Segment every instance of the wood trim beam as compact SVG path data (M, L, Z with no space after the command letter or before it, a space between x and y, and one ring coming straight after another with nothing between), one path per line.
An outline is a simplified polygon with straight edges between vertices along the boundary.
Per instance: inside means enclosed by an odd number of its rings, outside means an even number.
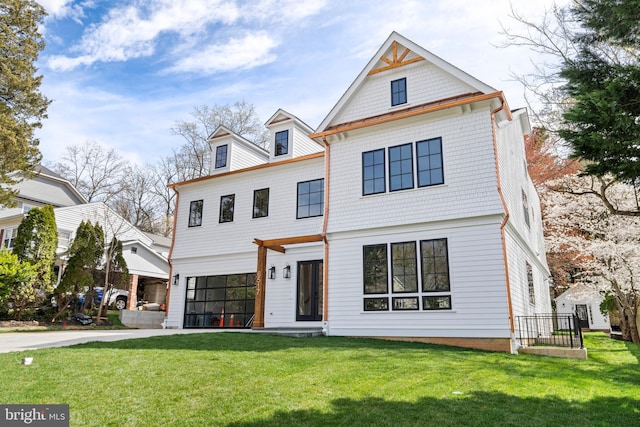
M275 248L293 244L309 243L314 242L318 242L323 240L323 236L320 234L315 234L313 235L299 236L283 238L265 240L261 240L256 238L253 243L257 245L266 247L270 249L277 250Z
M265 302L266 270L267 248L261 245L258 248L257 270L256 277L256 290L254 312L253 328L264 328L264 314Z
M425 60L425 58L419 56L405 61L393 63L387 66L371 70L368 74L368 75L372 75L389 70L421 61Z
M311 138L318 138L385 123L397 120L416 116L482 101L490 100L496 98L505 104L504 96L502 92L497 92L486 94L478 92L425 104L378 116L371 117L356 121L340 124L332 127L322 132L316 133L308 136Z

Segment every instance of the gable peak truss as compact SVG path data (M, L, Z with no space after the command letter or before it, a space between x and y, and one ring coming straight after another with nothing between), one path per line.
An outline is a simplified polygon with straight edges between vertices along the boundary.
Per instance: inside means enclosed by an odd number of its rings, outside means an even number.
M392 59L385 55L380 56L381 61L388 64L378 68L375 68L368 72L368 75L372 75L378 73L406 65L420 61L425 60L425 58L419 55L408 59L406 59L408 55L411 51L409 48L405 48L403 52L398 56L398 45L397 41L393 41L391 49Z

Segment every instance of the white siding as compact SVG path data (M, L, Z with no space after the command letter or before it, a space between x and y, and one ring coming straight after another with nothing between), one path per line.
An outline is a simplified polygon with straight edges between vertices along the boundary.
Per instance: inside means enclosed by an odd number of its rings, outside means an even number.
M490 116L488 109L464 114L452 112L448 115L424 116L399 122L394 125L372 127L364 131L350 133L345 140L331 141L329 232L354 230L372 227L389 226L503 213L503 209L498 194ZM387 189L386 193L362 196L362 152L428 139L442 137L444 173L444 185L418 188L415 184L414 189L389 192L388 151L385 149ZM416 179L414 143L414 184Z
M474 88L453 77L437 67L424 60L416 63L369 76L357 93L336 117L332 121L332 125L348 122L355 120L387 113L392 111L439 100L477 91ZM399 79L406 76L407 90L407 104L391 107L391 81Z
M297 182L324 178L324 157L299 161L236 174L214 178L185 185L178 187L179 199L175 237L172 259L218 255L222 254L252 252L258 248L252 242L255 237L261 240L321 233L323 217L296 219L297 193ZM269 216L261 218L252 218L254 190L269 188ZM219 223L220 203L221 196L235 194L234 222ZM188 227L188 222L190 202L203 199L202 226Z
M329 334L336 335L438 337L465 337L504 338L509 337L509 325L505 276L498 217L475 221L453 221L441 224L423 224L419 226L395 227L356 233L342 233L331 236L329 243ZM428 311L363 312L363 245L426 240L448 238L452 310Z
M252 147L248 147L235 141L230 147L230 170L238 170L257 165L266 163L268 159L268 153L259 153Z
M147 246L140 243L130 243L123 246L123 255L126 261L130 274L134 274L151 277L162 278L167 279L169 272L169 267L167 261L151 251ZM136 254L131 251L132 247L136 247Z

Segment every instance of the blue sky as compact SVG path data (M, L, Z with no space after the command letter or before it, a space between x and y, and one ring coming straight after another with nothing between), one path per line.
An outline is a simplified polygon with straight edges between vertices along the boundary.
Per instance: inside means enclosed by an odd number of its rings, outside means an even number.
M509 81L510 72L524 73L531 69L532 53L523 48L500 49L500 22L514 29L515 23L508 18L511 7L529 17L541 16L552 0L320 0L129 0L40 0L49 14L42 29L47 44L39 59L39 73L44 75L41 91L53 101L38 136L45 163L57 161L65 147L91 140L113 149L132 161L152 163L184 142L169 131L177 120L189 120L194 106L231 104L241 99L254 104L261 120L266 121L279 107L297 116L313 128L317 127L386 38L394 30L496 89L503 90L512 108L525 106L520 85Z

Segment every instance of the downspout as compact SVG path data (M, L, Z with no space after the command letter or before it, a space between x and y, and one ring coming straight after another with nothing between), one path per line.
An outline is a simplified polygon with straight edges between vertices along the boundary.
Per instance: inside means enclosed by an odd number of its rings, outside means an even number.
M330 160L330 146L327 141L326 136L322 136L322 140L325 146L325 183L324 206L324 213L322 234L324 245L323 270L323 315L324 331L325 335L328 335L328 325L328 276L329 270L328 265L329 249L329 245L326 234L328 226L329 206Z
M171 244L168 256L169 272L166 300L165 307L165 319L164 324L165 326L168 317L171 286L172 286L173 268L171 259L175 241L176 230L177 216L179 200L179 192L174 185L172 188L176 194L176 200L175 202L172 235Z
M505 216L500 227L504 266L505 272L505 277L510 330L512 337L515 332L512 302L511 297L510 280L506 242L505 227L509 220L510 216L509 210L502 190L498 152L496 125L495 114L506 107L504 102L497 108L491 112L491 118L493 142L497 182L497 189L503 208L505 212Z

